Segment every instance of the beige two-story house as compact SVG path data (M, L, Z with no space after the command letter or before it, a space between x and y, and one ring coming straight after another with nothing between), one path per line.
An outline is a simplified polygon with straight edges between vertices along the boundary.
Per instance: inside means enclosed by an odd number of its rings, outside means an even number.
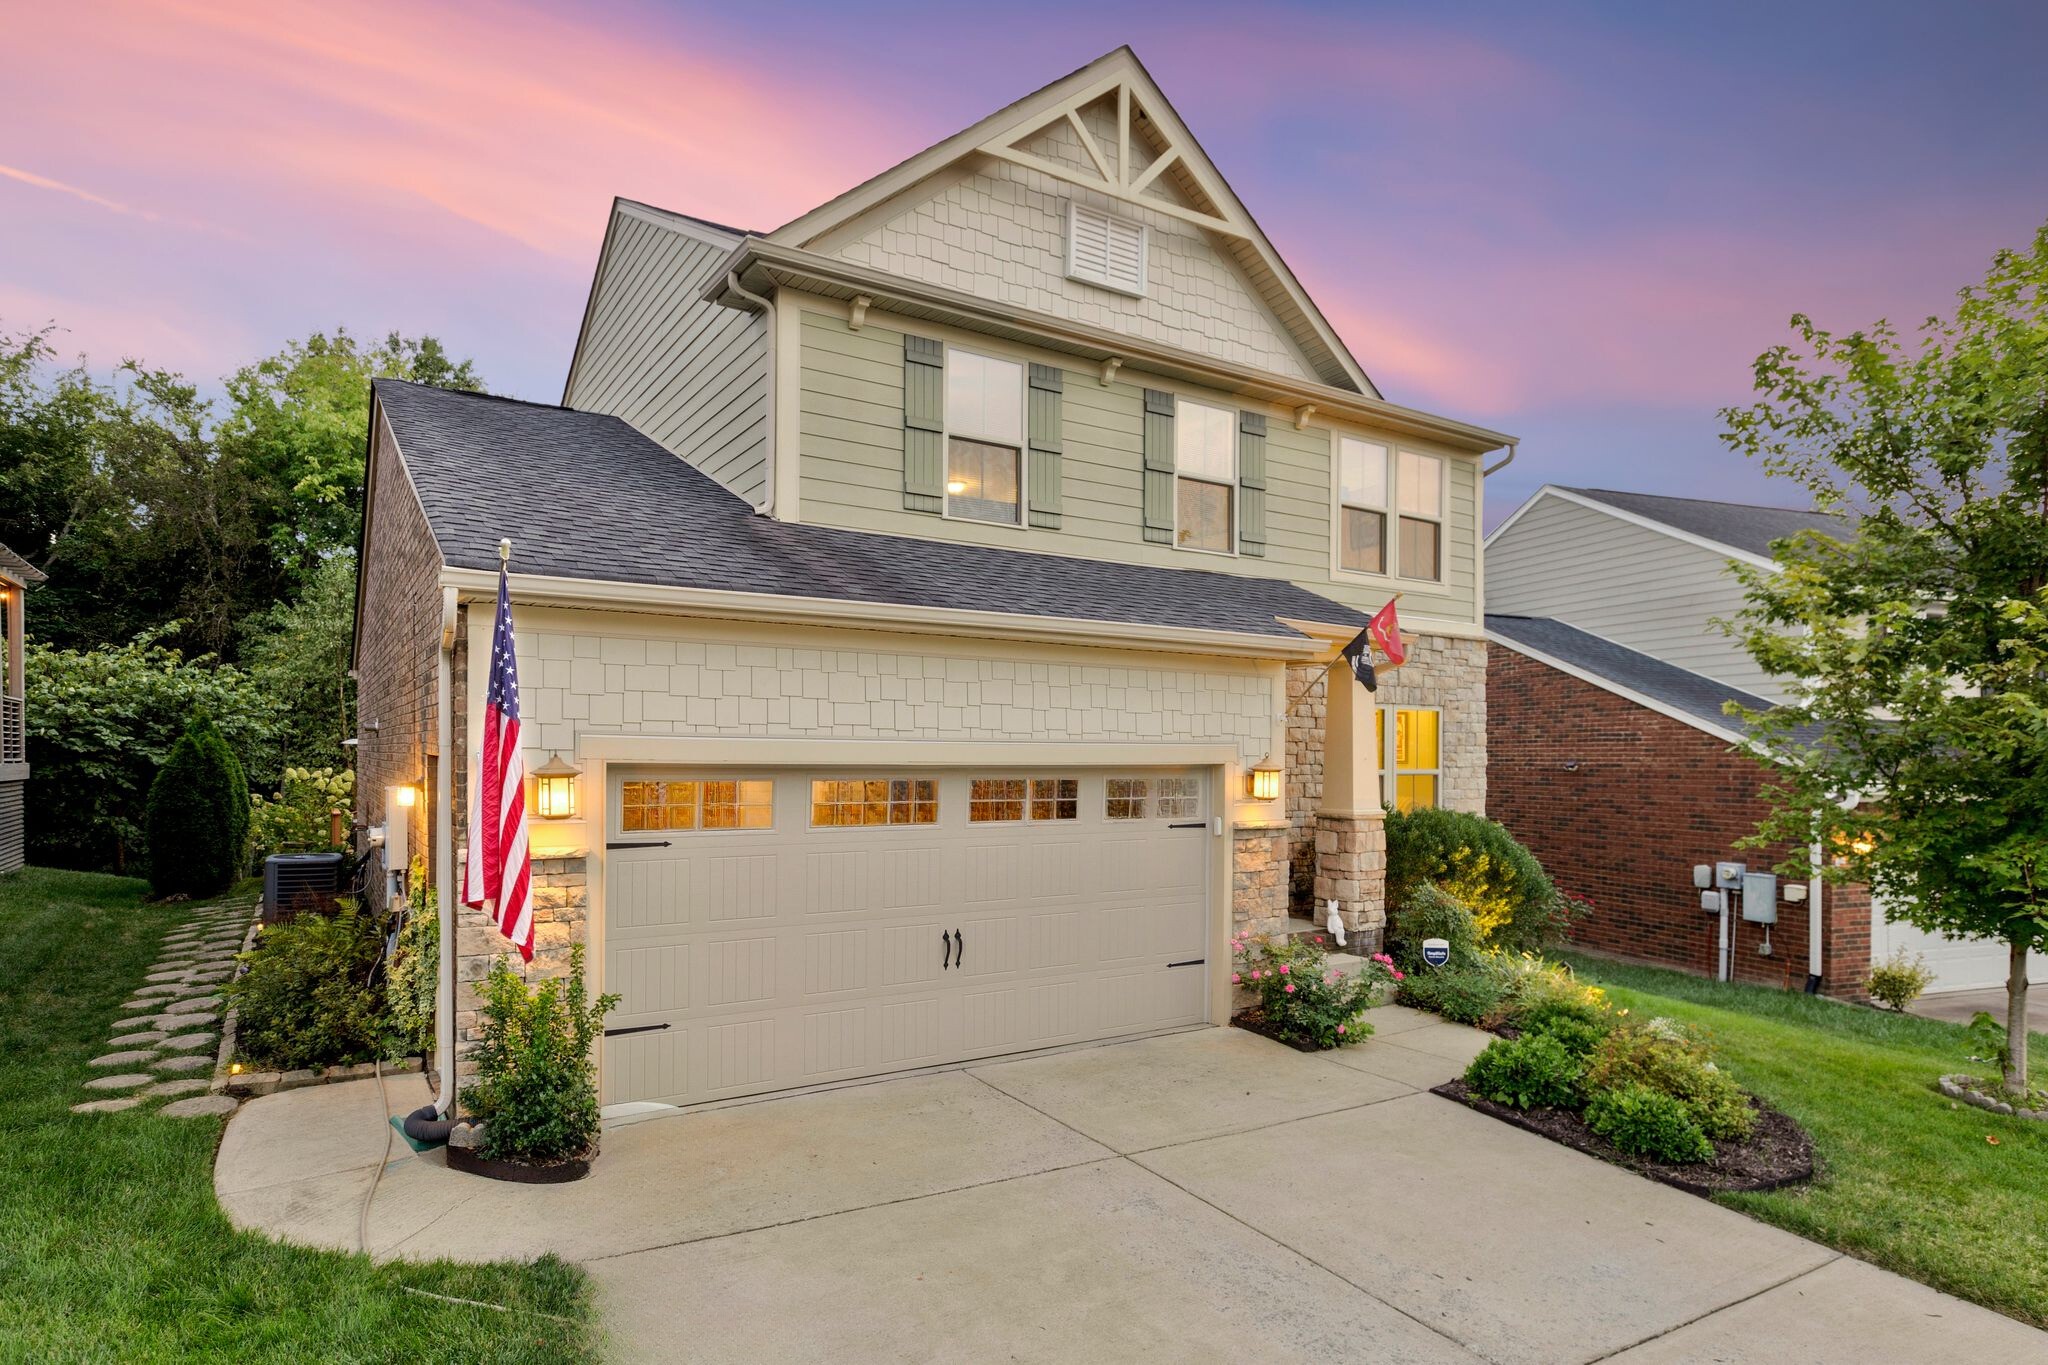
M755 233L628 201L614 205L560 406L377 384L358 617L363 822L401 822L450 906L502 538L509 539L527 768L571 775L534 827L543 971L584 941L601 987L623 996L600 1061L606 1105L675 1105L1225 1020L1233 928L1284 931L1290 911L1333 900L1369 944L1381 929L1382 812L1394 803L1483 807L1486 727L1479 534L1485 462L1509 437L1385 401L1131 52L1121 48L777 229ZM1396 592L1412 655L1370 695L1330 660ZM473 1023L474 983L504 942L467 912L449 939L444 1020L459 1036Z

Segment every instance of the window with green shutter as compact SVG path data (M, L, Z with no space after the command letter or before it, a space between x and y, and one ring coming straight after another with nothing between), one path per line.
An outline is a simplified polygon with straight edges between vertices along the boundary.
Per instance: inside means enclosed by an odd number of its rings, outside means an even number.
M1173 544L1175 523L1175 395L1170 392L1146 389L1143 396L1144 412L1143 435L1143 534L1146 541Z
M1266 464L1266 417L1262 414L1246 411L1238 415L1238 479L1241 496L1239 513L1238 548L1243 555L1263 557L1266 552L1266 505L1267 487Z
M937 340L905 334L904 341L904 505L908 510L938 514L943 512L945 376L943 344Z
M1032 526L1058 530L1062 524L1063 396L1063 372L1058 367L1030 364L1027 423L1028 443L1029 522Z

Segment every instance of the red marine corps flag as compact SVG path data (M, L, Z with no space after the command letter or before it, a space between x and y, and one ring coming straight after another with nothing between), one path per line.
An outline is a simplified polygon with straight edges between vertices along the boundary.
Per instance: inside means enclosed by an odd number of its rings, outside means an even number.
M1379 666L1390 669L1405 663L1406 646L1400 632L1396 606L1400 594L1396 594L1341 651L1342 656L1350 665L1359 682L1370 692L1376 692L1378 679L1373 654L1375 648L1385 661Z
M526 961L532 960L535 937L525 801L519 698L512 618L509 603L509 542L500 541L501 569L484 720L469 808L468 843L462 899L469 907L489 907L502 933L516 945Z

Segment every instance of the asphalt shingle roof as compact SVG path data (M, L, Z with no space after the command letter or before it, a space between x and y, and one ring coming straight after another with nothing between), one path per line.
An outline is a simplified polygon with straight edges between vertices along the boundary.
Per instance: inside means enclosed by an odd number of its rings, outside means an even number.
M1486 615L1484 624L1490 633L1593 675L1626 690L1654 700L1722 730L1743 730L1742 722L1722 711L1725 702L1734 701L1754 711L1772 708L1768 700L1697 673L1676 666L1551 618ZM1819 727L1806 727L1801 736L1811 741L1820 734Z
M1566 491L1730 547L1769 558L1771 542L1810 529L1838 537L1851 528L1844 516L1807 510L1761 506L1589 488L1565 488Z
M500 537L514 541L514 572L594 580L1237 632L1289 639L1297 634L1276 617L1364 625L1363 614L1280 579L1105 562L788 523L759 515L742 499L616 417L381 379L374 386L447 565L494 571Z

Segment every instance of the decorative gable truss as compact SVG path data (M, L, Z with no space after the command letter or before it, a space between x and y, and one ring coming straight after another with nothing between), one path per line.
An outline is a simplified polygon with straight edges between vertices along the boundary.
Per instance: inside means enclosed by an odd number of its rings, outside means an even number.
M1146 106L1146 95L1129 79L1118 75L1085 88L979 145L980 153L1035 170L1132 205L1180 219L1239 242L1253 243L1258 233L1234 198L1216 184L1199 150L1180 145ZM1077 147L1082 158L1058 152Z

